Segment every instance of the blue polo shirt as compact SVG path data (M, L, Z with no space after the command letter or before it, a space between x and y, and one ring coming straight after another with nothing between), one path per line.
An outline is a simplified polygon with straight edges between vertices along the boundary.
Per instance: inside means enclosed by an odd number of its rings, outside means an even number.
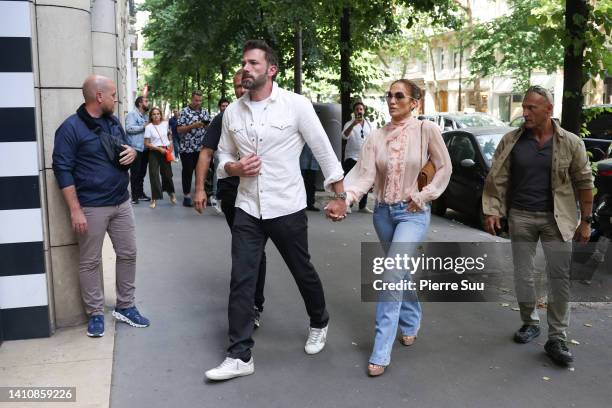
M87 127L85 123L75 113L64 121L56 131L55 136L52 167L60 189L74 185L81 207L96 207L118 205L129 199L129 194L127 189L129 180L128 173L115 166L109 159L103 147L99 136ZM105 118L94 119L105 131L118 137L128 145L127 139L118 121L114 116L115 121Z

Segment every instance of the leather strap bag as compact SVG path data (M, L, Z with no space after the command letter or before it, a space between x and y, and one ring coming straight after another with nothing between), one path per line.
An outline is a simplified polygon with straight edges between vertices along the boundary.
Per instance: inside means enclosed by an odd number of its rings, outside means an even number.
M423 141L423 121L421 121L421 147L420 152L421 156L421 169L418 175L417 181L418 185L418 190L422 191L424 187L430 183L433 179L435 175L436 170L435 166L430 158L423 167L422 162L422 155L423 149L422 151Z
M174 159L172 152L168 147L164 146L163 147L165 151L165 160L168 162L172 162ZM157 133L160 138L161 142L164 143L163 137L161 135L157 127L153 123L153 126ZM168 140L168 144L169 146L169 142Z

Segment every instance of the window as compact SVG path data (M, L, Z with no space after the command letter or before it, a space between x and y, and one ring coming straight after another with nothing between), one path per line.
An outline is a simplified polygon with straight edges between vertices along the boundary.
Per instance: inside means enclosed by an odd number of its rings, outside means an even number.
M439 64L440 70L442 70L446 69L445 62L445 55L444 50L443 48L439 48Z
M453 61L453 68L455 69L459 69L460 65L460 57L461 55L459 51L455 51L457 52L454 52Z
M462 161L466 159L470 159L475 161L476 157L476 153L474 148L468 136L456 135L450 143L449 148L449 153L453 167L460 166Z

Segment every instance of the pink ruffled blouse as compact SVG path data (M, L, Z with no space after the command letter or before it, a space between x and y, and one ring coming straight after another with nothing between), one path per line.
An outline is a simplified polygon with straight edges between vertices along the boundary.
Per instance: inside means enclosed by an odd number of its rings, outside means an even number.
M378 201L391 204L411 200L420 208L441 195L447 186L451 176L452 166L448 152L438 127L432 122L419 120L412 117L403 122L391 123L371 133L362 148L360 158L357 163L344 179L344 186L349 203L356 202L373 187ZM430 157L437 171L432 181L419 193L417 183L417 177L422 167Z

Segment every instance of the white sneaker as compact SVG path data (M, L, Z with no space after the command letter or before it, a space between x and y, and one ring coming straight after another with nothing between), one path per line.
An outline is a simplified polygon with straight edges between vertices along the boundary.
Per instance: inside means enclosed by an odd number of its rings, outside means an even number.
M323 328L315 328L309 327L309 333L308 338L305 347L305 352L310 355L319 353L325 346L328 328L327 326Z
M346 213L348 214L352 213L352 207L348 206L347 209Z
M363 207L365 208L359 209L360 212L369 214L373 214L373 211L367 207Z
M216 200L216 201L213 207L217 215L222 215L223 213L221 206L221 200Z
M224 361L217 367L207 371L205 373L206 378L216 381L232 379L237 377L249 375L254 373L254 361L252 357L247 363L244 362L240 359L234 359L227 356Z

